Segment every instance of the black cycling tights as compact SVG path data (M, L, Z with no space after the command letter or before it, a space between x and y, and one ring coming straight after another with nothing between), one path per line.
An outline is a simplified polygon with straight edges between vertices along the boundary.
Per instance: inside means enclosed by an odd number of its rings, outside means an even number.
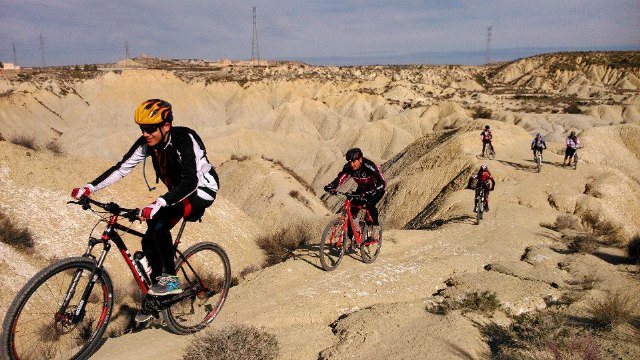
M142 250L146 257L152 270L151 277L152 282L155 283L157 277L163 274L176 275L173 242L170 230L184 217L201 217L205 209L213 202L205 201L198 198L190 202L187 198L182 202L172 206L161 208L153 219L147 221L148 228L142 240Z

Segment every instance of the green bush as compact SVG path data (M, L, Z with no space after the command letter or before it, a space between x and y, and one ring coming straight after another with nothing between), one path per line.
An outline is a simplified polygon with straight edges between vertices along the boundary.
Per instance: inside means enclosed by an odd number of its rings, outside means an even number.
M188 346L185 351L183 358L185 360L206 360L210 359L229 360L245 360L249 359L262 360L275 360L279 352L279 348L277 340L274 335L258 329L252 326L244 325L232 325L220 330L207 332L202 335L196 335L194 339Z

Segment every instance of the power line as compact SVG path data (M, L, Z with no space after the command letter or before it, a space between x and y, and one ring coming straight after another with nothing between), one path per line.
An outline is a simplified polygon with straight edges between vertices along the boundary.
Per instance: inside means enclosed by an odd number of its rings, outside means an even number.
M40 49L41 57L41 61L42 67L46 67L45 51L44 46L44 38L42 34L43 33L40 33L39 38Z
M487 41L485 57L485 64L489 64L491 61L491 36L493 25L491 25L487 27Z
M17 56L15 42L14 43L13 41L12 46L14 61L14 65L17 65Z
M260 61L260 57L258 43L258 37L256 21L256 6L252 6L253 12L253 30L252 49L252 53L251 57L252 63L259 63Z
M126 55L125 59L128 60L129 58L129 45L127 40L125 40L125 55Z

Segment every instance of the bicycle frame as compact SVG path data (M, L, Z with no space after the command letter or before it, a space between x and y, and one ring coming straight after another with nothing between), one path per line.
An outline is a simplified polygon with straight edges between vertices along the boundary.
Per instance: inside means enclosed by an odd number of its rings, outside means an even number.
M373 221L369 211L365 205L353 205L351 198L347 197L344 204L344 209L343 216L339 217L343 220L343 234L347 229L349 225L352 231L353 237L359 247L363 240L361 236L362 232L357 230L353 217L351 210L352 206L360 210L365 209L365 222L372 223Z
M115 230L120 230L132 235L142 238L144 234L128 227L118 223L118 219L119 215L112 213L102 234L99 239L91 236L83 257L88 257L96 259L96 265L90 275L88 284L70 321L75 324L81 321L84 315L84 309L95 283L103 269L103 264L111 247L110 240L115 244L135 279L143 294L147 297L151 281L145 273L135 265L135 261L128 249L122 238ZM178 296L166 298L153 298L152 306L155 311L167 308L176 303L186 298L203 291L209 291L204 283L194 270L194 274L203 289L185 291ZM81 271L77 271L70 284L65 297L56 316L65 316L67 308L74 295L81 276ZM183 220L173 246L176 255L184 259L187 266L193 270L187 259L183 255L177 248L178 246L186 224L186 220ZM95 246L100 244L103 246L100 254L97 259L92 253ZM98 203L89 199L91 203ZM189 281L187 274L185 273L185 277Z

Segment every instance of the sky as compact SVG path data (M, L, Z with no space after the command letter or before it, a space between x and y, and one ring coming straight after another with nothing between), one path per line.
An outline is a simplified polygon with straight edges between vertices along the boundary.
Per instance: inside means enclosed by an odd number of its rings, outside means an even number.
M490 62L512 60L545 52L599 50L640 50L640 0L407 0L384 1L346 0L254 0L73 0L0 0L0 61L28 66L112 63L126 58L144 55L176 59L245 60L252 58L253 28L252 7L256 7L257 41L260 59L301 61L316 65L416 64L484 64L488 55Z

